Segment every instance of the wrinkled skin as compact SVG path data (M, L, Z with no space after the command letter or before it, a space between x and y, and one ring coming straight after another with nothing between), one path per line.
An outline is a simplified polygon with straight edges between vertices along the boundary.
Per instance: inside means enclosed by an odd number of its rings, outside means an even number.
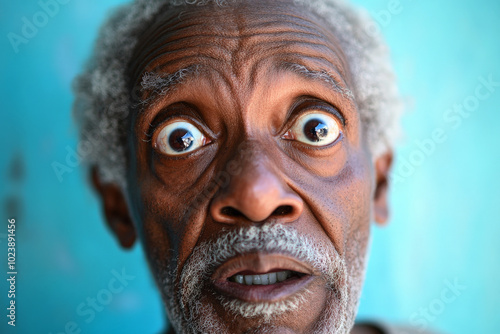
M124 192L114 185L102 183L94 169L93 182L102 199L104 212L108 223L123 247L131 247L137 238L141 240L155 278L168 261L178 259L177 264L181 269L197 244L214 239L224 229L234 229L242 226L281 223L290 226L320 244L332 246L353 269L365 257L371 219L383 224L387 219L387 176L392 157L390 151L374 159L369 151L355 101L323 81L304 77L279 65L285 63L296 63L313 70L329 72L343 89L354 90L349 64L336 39L319 19L299 8L274 1L255 1L251 7L242 5L218 8L211 5L191 8L185 13L179 8L162 13L143 33L129 70L132 85L139 83L145 72L171 73L196 64L201 70L188 76L176 87L132 115L128 135L128 189ZM345 125L336 117L342 135L333 143L324 147L314 147L296 140L284 139L283 135L302 113L314 109L316 105L336 109L345 118ZM208 138L205 145L178 158L163 153L154 145L163 121L186 120L197 127ZM321 280L313 280L309 287L314 294L300 310L282 316L273 323L279 333L304 333L310 331L328 301L325 287ZM235 318L226 314L213 294L204 297L234 333L244 332L259 325L259 319ZM219 171L234 171L225 186L213 186ZM354 327L353 333L371 333L368 327ZM144 92L144 98L152 96L153 92ZM242 155L241 143L245 143Z

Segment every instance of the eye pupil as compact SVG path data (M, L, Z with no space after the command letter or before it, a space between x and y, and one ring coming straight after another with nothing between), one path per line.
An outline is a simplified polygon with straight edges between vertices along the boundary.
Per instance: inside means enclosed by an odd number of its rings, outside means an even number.
M195 139L193 135L189 130L184 129L180 128L182 129L177 129L171 133L168 140L169 144L175 151L180 152L187 150L192 146Z
M328 137L328 127L325 123L318 119L310 119L305 125L303 131L304 131L304 135L310 140L314 142L318 142Z

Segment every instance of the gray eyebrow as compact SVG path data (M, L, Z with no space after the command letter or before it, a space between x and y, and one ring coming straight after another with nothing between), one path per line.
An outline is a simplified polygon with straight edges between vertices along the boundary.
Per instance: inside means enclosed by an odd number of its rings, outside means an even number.
M200 71L200 65L193 65L180 69L173 73L165 75L165 74L152 71L153 72L145 72L140 83L140 93L150 92L150 96L146 99L138 98L139 103L137 104L144 106L151 103L154 103L159 96L164 96L175 89L180 84L188 78L194 75L198 75ZM280 68L293 72L308 79L312 79L317 81L326 82L335 91L341 94L351 100L354 100L354 96L351 90L342 86L337 79L326 71L322 70L318 71L310 69L303 65L289 62L280 63Z
M170 74L166 74L159 72L145 72L142 77L140 84L140 93L148 92L151 94L147 99L138 98L139 105L145 105L153 102L160 96L164 96L175 89L175 88L189 77L198 74L200 66L198 65L193 65L180 69L175 72Z
M341 94L345 97L351 100L354 100L354 95L351 90L342 86L342 84L333 76L328 72L324 70L316 71L318 70L312 70L303 65L298 64L289 62L285 62L280 64L280 68L293 72L308 79L325 82L330 85L333 90Z

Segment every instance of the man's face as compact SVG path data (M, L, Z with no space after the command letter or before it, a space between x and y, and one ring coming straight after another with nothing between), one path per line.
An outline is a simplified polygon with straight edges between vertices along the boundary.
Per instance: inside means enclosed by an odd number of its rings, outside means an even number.
M366 143L355 99L351 94L353 83L346 58L336 38L319 19L300 8L271 1L255 1L250 5L180 7L159 15L143 34L130 67L131 81L144 84L142 109L133 115L130 124L127 205L166 303L171 322L181 331L201 332L211 328L223 333L294 332L346 331L351 327L363 279L370 218L376 205L377 173Z

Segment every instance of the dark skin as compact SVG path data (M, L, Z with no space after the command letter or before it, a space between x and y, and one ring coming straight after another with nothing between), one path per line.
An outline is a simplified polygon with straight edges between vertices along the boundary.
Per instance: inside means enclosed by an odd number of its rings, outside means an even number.
M336 38L319 19L294 6L275 1L254 1L251 7L242 5L219 8L208 6L176 9L163 13L144 31L129 68L131 84L137 84L146 72L171 73L195 65L202 70L195 75L187 76L179 85L132 115L127 136L129 150L127 172L128 189L125 193L115 185L101 182L94 168L93 183L102 199L104 216L123 248L131 248L138 238L144 247L153 273L158 272L165 259L179 258L178 265L182 268L195 246L204 241L214 240L222 229L234 229L244 226L277 223L287 224L321 244L332 245L347 262L355 261L366 252L371 216L378 224L385 224L388 215L387 200L388 175L393 153L387 152L375 158L370 153L355 101L323 81L305 77L280 65L286 63L298 64L314 71L327 71L342 89L354 90L349 64ZM307 301L303 309L284 316L272 323L283 333L304 333L310 331L328 301L324 283L318 278L309 285L315 296ZM318 113L338 126L340 134L333 142L321 146L301 141L290 130L302 115ZM163 128L177 121L186 122L195 126L205 138L196 150L172 156L161 145ZM259 319L235 318L226 314L215 297L208 295L206 299L235 334L259 326ZM229 162L237 172L224 187L207 187L220 171L227 170ZM374 327L358 325L351 333L379 333ZM237 150L242 142L246 143L244 155ZM151 92L145 92L143 98L154 97Z

